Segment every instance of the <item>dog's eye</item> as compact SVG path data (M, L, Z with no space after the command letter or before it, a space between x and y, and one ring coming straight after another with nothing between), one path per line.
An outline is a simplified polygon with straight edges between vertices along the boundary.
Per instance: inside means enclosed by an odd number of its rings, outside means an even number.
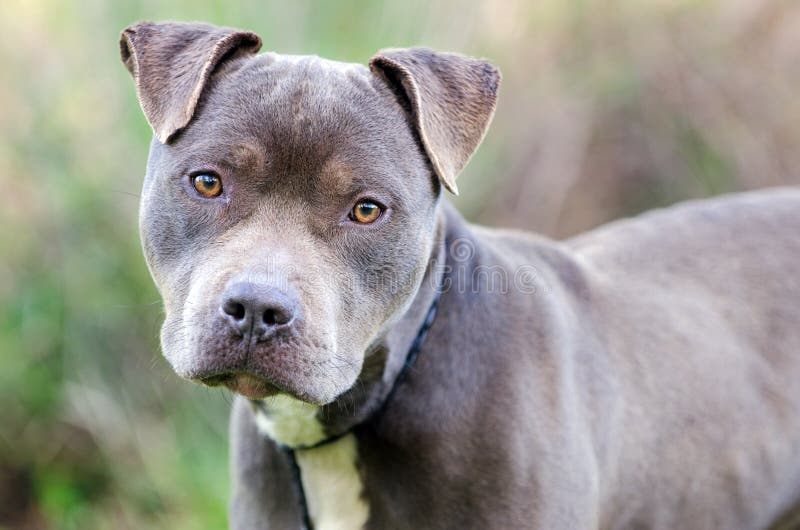
M376 203L370 200L366 199L364 200L360 200L353 208L349 214L349 218L353 221L362 224L369 224L375 222L380 217L384 210Z
M218 197L222 192L223 188L221 180L219 176L213 174L203 173L204 174L199 174L192 177L192 183L197 192L204 197L209 198Z

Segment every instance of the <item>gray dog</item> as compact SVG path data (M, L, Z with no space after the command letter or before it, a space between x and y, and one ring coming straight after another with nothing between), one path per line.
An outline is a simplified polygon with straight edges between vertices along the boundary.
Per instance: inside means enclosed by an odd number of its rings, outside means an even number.
M233 491L230 518L235 529L702 529L759 529L792 524L800 496L800 190L783 189L690 203L606 226L565 242L469 225L440 198L442 187L456 193L456 176L478 146L494 113L500 73L487 62L421 48L380 51L367 67L308 57L256 53L262 42L252 33L200 24L139 24L123 30L120 50L154 133L141 202L141 235L148 264L164 300L166 315L161 337L164 354L178 375L210 385L224 385L237 393L231 428Z

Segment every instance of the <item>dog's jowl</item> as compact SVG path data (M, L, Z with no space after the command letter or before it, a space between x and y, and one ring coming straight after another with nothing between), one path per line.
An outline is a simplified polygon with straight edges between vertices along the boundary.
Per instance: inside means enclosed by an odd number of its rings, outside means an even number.
M777 189L689 203L615 223L564 242L470 225L441 197L457 190L456 178L480 142L492 118L499 90L500 73L486 61L420 48L383 50L364 66L259 51L262 40L252 33L200 24L139 24L122 31L121 52L154 135L142 195L140 225L145 257L165 303L162 352L178 375L211 386L224 385L237 394L231 426L233 492L230 521L235 529L608 529L761 529L791 523L800 498L800 190Z

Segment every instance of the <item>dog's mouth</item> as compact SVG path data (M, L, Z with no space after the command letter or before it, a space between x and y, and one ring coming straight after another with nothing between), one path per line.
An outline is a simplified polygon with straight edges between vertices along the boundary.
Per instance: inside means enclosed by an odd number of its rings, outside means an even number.
M261 378L249 373L227 373L206 377L199 380L204 384L211 387L224 386L230 390L239 394L249 399L261 399L281 393L281 389Z

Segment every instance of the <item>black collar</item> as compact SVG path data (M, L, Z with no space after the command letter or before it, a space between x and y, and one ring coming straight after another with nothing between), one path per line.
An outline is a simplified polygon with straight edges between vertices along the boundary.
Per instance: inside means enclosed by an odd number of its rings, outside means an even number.
M382 415L398 388L407 377L410 370L417 358L428 333L435 320L442 289L440 285L435 291L434 298L429 308L425 318L419 330L406 355L405 361L391 388L383 402L376 412L360 423L343 432L324 439L312 445L295 447L280 446L288 458L295 488L298 495L303 524L303 530L313 530L313 525L310 516L299 467L295 454L295 450L310 450L333 442L351 433L353 429L368 421L372 421Z

